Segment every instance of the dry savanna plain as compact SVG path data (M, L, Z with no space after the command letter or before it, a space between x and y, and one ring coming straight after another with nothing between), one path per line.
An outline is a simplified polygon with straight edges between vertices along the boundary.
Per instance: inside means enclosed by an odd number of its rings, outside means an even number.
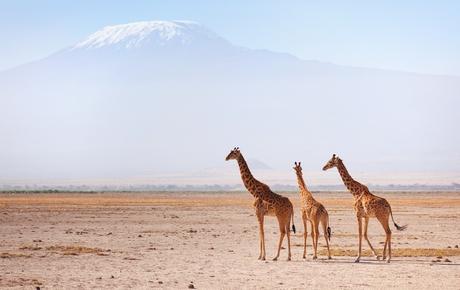
M246 192L222 192L114 193L0 193L0 288L31 289L111 288L248 289L306 289L385 289L389 288L408 289L460 289L460 192L376 192L391 203L396 223L409 225L405 232L397 232L393 227L393 259L389 265L371 256L367 243L363 241L364 256L359 264L354 262L357 251L357 225L352 206L352 196L346 192L316 192L315 196L329 211L332 234L331 246L333 258L327 261L323 235L319 240L319 260L312 260L311 236L308 237L307 259L302 259L303 227L300 217L299 197L296 192L283 193L294 202L297 233L292 236L293 261L287 261L286 240L279 261L257 261L259 247L257 222L252 206L253 198ZM266 245L268 258L274 257L279 233L275 217L267 217L265 221ZM371 243L381 252L383 247L384 231L374 218L368 226Z

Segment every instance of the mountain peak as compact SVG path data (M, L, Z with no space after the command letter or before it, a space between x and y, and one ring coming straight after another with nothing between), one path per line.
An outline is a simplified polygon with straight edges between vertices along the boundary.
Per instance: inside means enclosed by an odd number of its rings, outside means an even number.
M135 48L147 45L166 46L172 43L176 44L189 45L197 40L214 40L225 41L215 33L196 22L192 21L144 21L118 25L107 26L92 34L82 41L76 44L72 49L93 49L111 46L115 46L119 48Z

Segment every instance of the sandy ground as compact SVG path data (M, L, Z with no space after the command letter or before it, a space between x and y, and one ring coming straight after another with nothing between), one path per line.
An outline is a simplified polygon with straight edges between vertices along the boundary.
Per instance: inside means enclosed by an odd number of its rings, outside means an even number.
M258 227L252 206L252 197L247 193L111 193L89 194L60 193L56 194L0 194L0 287L21 289L82 288L140 288L253 289L293 288L326 289L389 288L412 289L460 289L460 210L460 193L377 193L391 203L397 223L410 225L404 233L393 230L394 257L390 264L377 261L369 255L367 244L362 244L367 253L360 264L353 263L357 245L357 224L353 214L351 194L346 193L316 193L315 195L328 209L331 218L333 259L327 260L324 254L324 237L320 236L319 245L322 253L317 261L312 260L311 236L308 240L308 258L302 260L302 225L299 212L298 195L294 193L285 194L295 203L297 232L292 239L293 261L286 261L287 251L283 250L279 261L258 261ZM266 237L267 253L270 258L274 256L278 237L278 227L275 217L267 217L266 222ZM376 220L371 220L369 231L371 243L381 251L384 238L383 231Z

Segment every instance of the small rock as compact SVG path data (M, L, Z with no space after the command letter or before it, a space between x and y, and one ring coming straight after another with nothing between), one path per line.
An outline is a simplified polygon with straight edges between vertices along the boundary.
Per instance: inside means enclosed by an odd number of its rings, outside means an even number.
M162 281L158 281L159 284L163 284L163 282Z
M138 237L141 238L143 236L139 234Z
M451 247L452 246L448 246L446 247L450 249Z
M455 245L455 248L459 248L459 246L457 245Z
M446 259L445 257L444 262L449 262L450 263L452 261L447 258Z
M173 246L172 248L171 246L170 250L174 250Z
M442 256L438 256L435 258L439 259L442 259Z
M189 289L195 289L195 287L191 282L188 286Z
M114 275L110 275L112 276L109 278L114 279L115 278Z
M209 250L214 250L214 247L210 247Z

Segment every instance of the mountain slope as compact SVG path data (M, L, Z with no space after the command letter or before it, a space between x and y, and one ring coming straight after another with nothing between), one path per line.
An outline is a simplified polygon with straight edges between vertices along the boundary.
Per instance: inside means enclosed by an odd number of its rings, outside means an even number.
M290 168L293 160L302 160L306 169L319 170L332 153L339 153L349 166L364 171L458 171L460 162L458 147L460 140L457 130L460 89L460 78L341 66L313 61L304 61L290 55L262 50L252 50L235 46L197 23L153 21L106 27L74 45L42 60L0 73L0 134L4 137L0 145L0 174L5 178L60 178L126 177L222 166L234 171L234 166L223 161L228 150L237 145L246 153L278 169Z

